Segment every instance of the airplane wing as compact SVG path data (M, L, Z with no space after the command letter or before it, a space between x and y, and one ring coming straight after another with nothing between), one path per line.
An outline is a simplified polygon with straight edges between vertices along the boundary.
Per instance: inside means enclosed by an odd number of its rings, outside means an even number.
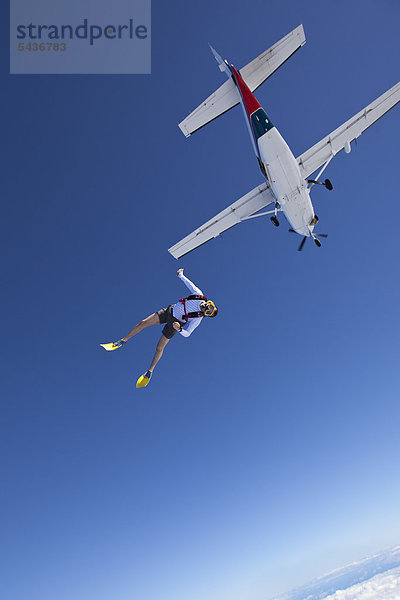
M240 97L236 86L233 79L229 79L206 99L178 125L187 138L193 133L240 103Z
M252 93L302 46L306 43L303 25L300 25L263 53L240 70L241 75Z
M228 207L173 246L168 250L175 258L179 258L219 235L224 231L230 228L244 220L270 204L275 202L275 198L267 183L263 183Z
M252 92L258 87L305 43L305 36L303 26L299 26L240 70L241 75ZM240 103L240 96L234 81L230 78L206 99L178 125L186 138L202 127Z
M362 134L367 129L400 101L400 81L398 83L365 108L305 152L297 158L301 173L305 180L325 163Z

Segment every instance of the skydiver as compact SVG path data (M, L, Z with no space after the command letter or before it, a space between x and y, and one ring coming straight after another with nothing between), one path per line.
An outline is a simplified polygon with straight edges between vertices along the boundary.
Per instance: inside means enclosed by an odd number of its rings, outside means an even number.
M176 275L180 278L190 291L190 295L180 300L175 304L159 310L142 320L129 331L124 337L117 341L106 344L101 344L106 350L111 351L121 347L131 338L147 327L159 324L165 324L161 337L158 342L153 359L146 373L140 377L137 382L136 387L143 387L147 386L151 378L154 368L160 359L167 344L177 331L184 337L189 337L194 330L202 321L202 317L214 317L218 314L218 309L213 302L205 297L202 291L189 280L183 273L184 268L179 268Z

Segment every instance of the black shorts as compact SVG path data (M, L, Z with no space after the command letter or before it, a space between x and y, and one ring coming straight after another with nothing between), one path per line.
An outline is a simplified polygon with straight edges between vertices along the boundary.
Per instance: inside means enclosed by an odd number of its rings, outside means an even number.
M176 331L173 326L173 322L178 322L182 327L185 323L181 322L173 316L173 305L169 305L168 307L157 311L161 324L165 323L165 327L163 328L162 333L166 338L171 339L175 335Z

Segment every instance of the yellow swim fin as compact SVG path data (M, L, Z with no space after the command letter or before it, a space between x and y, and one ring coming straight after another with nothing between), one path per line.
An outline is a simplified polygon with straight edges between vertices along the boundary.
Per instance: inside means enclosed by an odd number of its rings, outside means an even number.
M151 371L147 371L144 375L140 376L136 384L136 388L146 387L150 381L152 374L152 372Z
M122 345L123 344L115 345L113 344L115 343L106 343L104 344L100 344L105 350L110 351L114 350L121 347Z

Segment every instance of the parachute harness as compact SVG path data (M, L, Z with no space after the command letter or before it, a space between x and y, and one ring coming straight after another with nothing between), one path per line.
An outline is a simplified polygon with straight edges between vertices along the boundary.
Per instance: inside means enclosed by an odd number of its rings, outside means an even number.
M206 302L207 302L207 298L203 295L191 295L187 297L180 300L179 300L183 305L184 313L185 314L181 317L186 325L190 317L191 318L203 317L207 314L206 313L199 311L186 313L186 301L191 300L202 300Z

